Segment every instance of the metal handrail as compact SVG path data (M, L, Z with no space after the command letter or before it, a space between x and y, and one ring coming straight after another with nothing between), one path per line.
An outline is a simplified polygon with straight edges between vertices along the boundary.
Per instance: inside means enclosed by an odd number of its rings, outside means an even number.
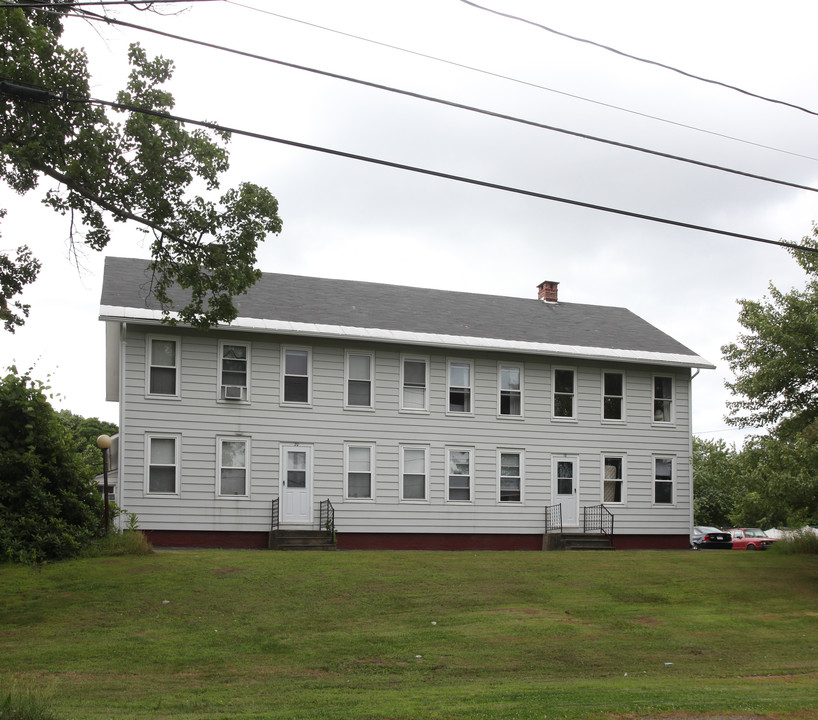
M335 510L330 500L328 499L319 502L319 529L332 533L334 536L335 528L335 524L334 520L335 516Z
M614 516L603 504L595 506L588 506L583 509L583 529L584 533L596 531L606 535L613 536L614 522Z
M272 500L271 527L271 532L277 531L279 527L279 498L275 498Z
M545 533L562 533L562 507L560 503L555 505L547 506L545 508Z

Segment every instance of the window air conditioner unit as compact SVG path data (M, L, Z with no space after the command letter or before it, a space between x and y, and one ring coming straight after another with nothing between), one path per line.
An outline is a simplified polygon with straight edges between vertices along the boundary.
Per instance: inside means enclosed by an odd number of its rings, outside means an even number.
M222 395L223 399L230 400L239 400L243 399L244 389L242 386L222 386Z

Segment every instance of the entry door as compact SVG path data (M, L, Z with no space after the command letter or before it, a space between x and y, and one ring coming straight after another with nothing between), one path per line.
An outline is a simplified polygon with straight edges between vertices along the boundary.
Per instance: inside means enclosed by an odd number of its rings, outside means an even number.
M312 448L303 446L283 446L281 456L282 467L281 472L282 485L281 490L281 508L280 523L312 523L313 517L312 486Z
M563 526L572 527L578 525L578 517L579 495L578 490L579 466L577 457L558 457L553 457L552 478L552 487L554 503L562 506L562 520Z

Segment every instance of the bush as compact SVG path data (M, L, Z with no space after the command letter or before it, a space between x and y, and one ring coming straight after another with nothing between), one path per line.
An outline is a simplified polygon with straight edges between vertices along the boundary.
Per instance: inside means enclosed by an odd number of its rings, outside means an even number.
M809 528L803 528L803 529L795 531L784 536L774 543L770 551L782 554L818 554L818 535Z
M85 557L117 556L130 555L146 555L153 552L153 548L142 531L138 530L126 530L120 533L112 533L104 537L91 542L82 554ZM0 720L4 720L1 714Z
M25 563L36 563L76 556L88 542L103 533L103 502L87 467L76 449L74 439L61 422L47 397L48 387L30 376L30 371L20 375L13 365L0 381L0 517L0 560Z

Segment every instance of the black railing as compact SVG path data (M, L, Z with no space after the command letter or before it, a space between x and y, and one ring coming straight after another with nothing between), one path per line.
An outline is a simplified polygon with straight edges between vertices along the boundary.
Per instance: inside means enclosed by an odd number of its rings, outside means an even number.
M597 532L612 537L614 526L614 515L602 504L595 506L583 507L583 529L584 533Z
M555 505L547 506L545 508L545 533L562 533L562 507L560 503Z
M271 528L271 532L275 532L279 527L279 498L274 498L272 501Z
M335 528L334 521L335 513L334 508L330 500L328 499L319 502L319 529L334 534Z

